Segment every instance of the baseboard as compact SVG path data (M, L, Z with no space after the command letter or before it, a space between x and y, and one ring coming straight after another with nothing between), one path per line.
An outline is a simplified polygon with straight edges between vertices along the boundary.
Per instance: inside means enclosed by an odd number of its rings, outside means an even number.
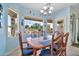
M79 48L79 43L75 43L73 44L71 45L78 48Z
M21 48L19 46L17 47L6 53L5 52L5 56L9 56L10 55L15 51Z

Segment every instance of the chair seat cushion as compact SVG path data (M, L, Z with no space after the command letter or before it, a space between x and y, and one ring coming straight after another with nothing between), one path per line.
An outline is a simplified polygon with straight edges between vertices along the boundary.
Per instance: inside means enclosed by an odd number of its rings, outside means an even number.
M33 49L34 48L30 45L25 48L29 49Z
M29 55L33 54L33 51L31 50L23 50L23 54L25 55Z
M51 50L49 49L43 49L40 54L40 56L50 56L51 52ZM53 50L53 51L57 51L55 50L58 49L58 45L56 44L55 43Z
M50 49L43 49L40 54L40 56L49 56L50 54Z
M53 48L58 49L59 45L58 47L58 44L54 44Z

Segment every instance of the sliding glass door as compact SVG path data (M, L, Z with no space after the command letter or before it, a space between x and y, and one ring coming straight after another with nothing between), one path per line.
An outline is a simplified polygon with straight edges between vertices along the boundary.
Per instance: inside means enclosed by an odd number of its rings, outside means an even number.
M72 20L70 22L71 26L70 24L71 28L70 30L71 32L71 38L72 44L74 44L76 40L76 15L74 14L72 15L70 20Z

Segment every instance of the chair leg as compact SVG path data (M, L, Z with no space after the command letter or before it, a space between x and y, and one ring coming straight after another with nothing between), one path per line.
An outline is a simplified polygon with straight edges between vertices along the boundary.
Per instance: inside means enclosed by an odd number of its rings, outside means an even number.
M33 56L36 56L37 54L37 49L33 49Z
M65 50L65 57L66 55L66 48Z
M66 50L63 51L63 56L66 56Z

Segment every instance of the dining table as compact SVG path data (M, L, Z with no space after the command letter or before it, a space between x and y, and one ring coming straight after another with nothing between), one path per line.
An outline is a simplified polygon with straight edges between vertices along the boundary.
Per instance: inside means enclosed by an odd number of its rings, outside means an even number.
M27 38L27 43L32 46L33 50L33 55L36 55L37 54L37 50L45 48L51 46L52 40L52 36L48 36L45 40L44 38L43 35L42 37L30 38L32 37Z

